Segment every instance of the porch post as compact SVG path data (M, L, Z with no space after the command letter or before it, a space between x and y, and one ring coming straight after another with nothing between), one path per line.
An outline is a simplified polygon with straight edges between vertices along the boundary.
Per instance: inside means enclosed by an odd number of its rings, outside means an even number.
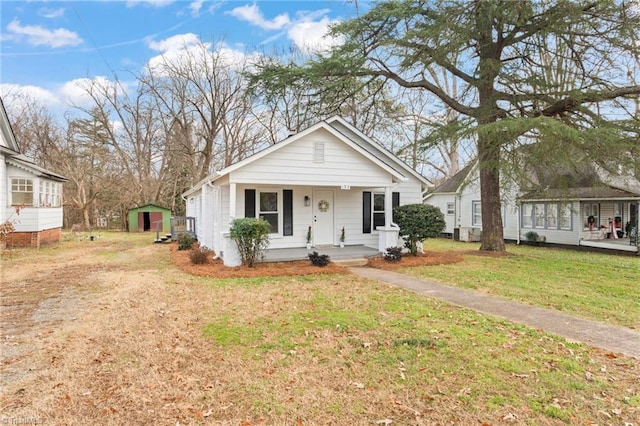
M385 190L385 228L387 228L391 227L392 217L393 204L392 203L392 188L390 187L386 187Z
M229 194L229 208L230 222L237 217L236 216L236 192L237 194L236 188L237 184L235 183L230 183L229 186L230 191Z
M392 213L393 207L392 187L385 187L385 227L376 227L379 234L378 247L380 252L384 253L388 247L398 246L399 228L395 226L392 226Z

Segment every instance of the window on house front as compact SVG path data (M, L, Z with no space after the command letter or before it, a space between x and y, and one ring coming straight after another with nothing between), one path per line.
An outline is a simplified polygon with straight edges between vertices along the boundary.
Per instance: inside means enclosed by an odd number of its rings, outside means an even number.
M60 207L61 203L61 185L60 183L43 180L40 181L39 207Z
M373 224L375 230L379 226L381 227L385 225L385 194L377 193L373 193Z
M571 219L571 203L560 203L559 208L559 228L563 230L572 230Z
M478 227L482 226L481 202L479 201L473 201L472 204L472 226L476 226Z
M546 222L546 229L556 229L558 226L558 204L546 204L546 214L545 218Z
M11 205L14 206L24 205L29 206L33 206L34 201L33 190L33 180L26 178L11 178Z
M455 213L455 204L452 202L448 203L447 202L446 209L447 215L454 215Z
M571 203L526 203L521 205L521 228L550 229L554 229L571 230Z
M278 192L266 192L259 192L259 206L258 217L267 221L271 227L271 233L279 233L279 213Z
M533 209L533 219L534 227L537 228L544 228L545 211L544 204L534 204Z

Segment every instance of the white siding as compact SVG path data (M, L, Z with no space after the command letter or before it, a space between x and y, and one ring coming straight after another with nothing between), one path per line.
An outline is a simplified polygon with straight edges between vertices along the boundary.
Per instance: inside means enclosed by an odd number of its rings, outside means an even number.
M319 129L306 137L271 153L260 159L232 172L230 178L231 182L261 184L276 184L285 185L293 182L297 185L324 185L335 186L348 185L352 187L361 186L377 186L388 185L392 180L391 174L385 171L366 157L336 138L324 129ZM314 143L324 143L324 163L314 163Z
M437 193L429 196L425 201L425 203L439 208L443 213L445 221L445 228L444 233L453 234L454 228L458 227L457 222L457 218L459 213L458 198L455 194L447 193ZM454 203L454 214L448 215L447 212L447 203Z
M33 232L56 228L61 228L63 224L63 211L62 207L55 208L33 207L26 207L21 210L19 215L15 215L15 209L9 205L11 201L10 199L11 183L11 178L25 178L32 179L33 183L33 200L36 205L38 203L40 188L40 178L25 170L9 165L7 166L3 159L0 168L0 177L3 183L3 193L0 197L3 214L4 215L0 218L2 222L10 217L16 220L14 227L17 232Z
M8 207L8 201L9 183L7 175L7 167L5 161L5 155L0 151L0 223L1 223L8 219L11 211Z

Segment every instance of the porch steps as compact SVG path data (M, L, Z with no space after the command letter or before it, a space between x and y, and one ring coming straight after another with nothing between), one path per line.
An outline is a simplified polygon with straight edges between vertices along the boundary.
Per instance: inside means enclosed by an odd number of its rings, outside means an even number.
M331 259L331 262L339 266L344 267L362 266L366 266L367 264L367 259L365 258L353 258L349 259Z

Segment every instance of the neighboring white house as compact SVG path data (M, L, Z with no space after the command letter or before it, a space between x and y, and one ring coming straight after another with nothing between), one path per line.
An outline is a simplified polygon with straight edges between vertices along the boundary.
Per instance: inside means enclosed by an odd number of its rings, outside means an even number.
M62 186L66 178L38 166L29 159L21 154L8 118L4 105L0 98L0 180L2 184L0 190L0 223L7 221L11 222L15 230L7 236L6 247L38 247L61 241L61 231L63 223Z
M392 208L397 205L421 203L429 184L424 178L384 148L339 117L332 117L289 137L252 156L212 174L184 193L187 216L196 217L196 232L199 243L212 249L223 258L226 265L234 266L240 264L235 244L228 235L232 219L244 217L261 217L271 223L270 249L305 247L307 231L311 226L312 244L317 247L339 245L341 233L344 227L346 245L364 245L384 251L388 247L398 245L398 228L392 221Z
M554 181L564 183L554 188L553 184L543 186L544 190L522 190L518 185L503 182L502 207L503 232L506 240L523 241L528 232L535 232L548 243L588 246L638 252L637 242L628 239L626 226L628 222L638 230L640 223L640 184L634 179L613 178L601 169L585 167L579 178L574 175L564 175ZM473 162L458 173L435 188L425 198L425 203L439 207L445 215L446 228L445 233L463 241L480 241L482 229L482 216L479 178L477 162ZM621 234L626 238L614 238Z

